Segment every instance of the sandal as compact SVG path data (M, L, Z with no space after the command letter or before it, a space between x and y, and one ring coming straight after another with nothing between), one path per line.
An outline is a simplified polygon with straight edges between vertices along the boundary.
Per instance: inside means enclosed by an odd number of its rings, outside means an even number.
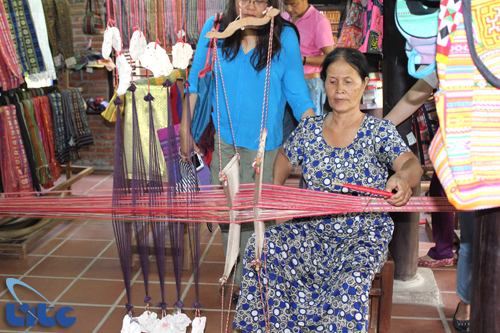
M458 333L467 332L469 332L470 322L470 320L458 320L456 319L456 315L458 311L460 304L461 303L458 303L457 308L455 314L453 318L453 325L455 329Z
M454 258L448 258L444 259L436 260L427 255L418 258L418 266L425 267L430 267L453 266L454 262Z

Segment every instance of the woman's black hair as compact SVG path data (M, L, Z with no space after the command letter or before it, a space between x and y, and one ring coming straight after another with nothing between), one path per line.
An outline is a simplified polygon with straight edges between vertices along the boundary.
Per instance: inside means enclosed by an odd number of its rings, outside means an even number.
M267 58L269 39L270 27L270 23L269 23L257 29L257 42L256 49L251 58L252 65L258 72L264 69L267 64ZM295 25L285 20L279 15L274 18L274 26L272 52L272 58L279 56L282 46L280 37L283 29L286 26L293 27L299 39L299 33ZM222 46L222 53L225 59L230 61L235 59L240 49L243 32L242 30L237 30L231 37L224 39ZM222 31L232 22L237 18L237 11L235 0L229 0L224 12L220 30ZM278 9L280 0L269 0L267 5Z
M357 72L363 81L369 76L369 65L367 60L363 53L358 50L350 48L336 48L327 55L322 65L321 75L321 79L326 82L327 71L328 67L333 63L339 60L343 60L353 67Z

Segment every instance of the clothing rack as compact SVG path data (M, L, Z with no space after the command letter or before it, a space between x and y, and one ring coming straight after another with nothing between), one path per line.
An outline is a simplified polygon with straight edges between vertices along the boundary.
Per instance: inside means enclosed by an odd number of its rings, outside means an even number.
M33 229L33 231L29 233L29 237L23 240L13 240L9 242L0 243L0 251L11 252L17 253L20 260L22 260L26 258L28 248L60 224L66 220L63 219L42 219L34 224L27 227L25 231ZM46 196L51 196L60 195L59 191L70 191L73 184L94 172L94 168L86 166L75 166L69 162L61 166L64 171L66 178L66 180L52 188L51 190L42 194ZM69 89L69 70L64 68L65 82L65 89Z

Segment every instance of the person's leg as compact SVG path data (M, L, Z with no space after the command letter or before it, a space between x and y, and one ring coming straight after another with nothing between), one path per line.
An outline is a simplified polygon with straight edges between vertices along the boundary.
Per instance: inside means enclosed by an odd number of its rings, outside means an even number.
M460 321L468 321L470 318L471 284L472 270L474 221L475 216L474 212L459 212L458 215L461 231L459 255L457 266L457 294L460 299L460 303L454 318Z
M314 78L305 81L308 87L311 99L314 104L316 108L316 115L323 115L323 106L326 99L326 95L325 91L324 84L321 78Z
M431 213L432 219L432 229L433 239L436 245L428 251L428 256L435 260L447 260L446 262L442 261L444 265L453 265L453 258L454 256L453 251L454 229L454 213ZM431 181L429 192L430 196L442 197L446 195L435 172Z

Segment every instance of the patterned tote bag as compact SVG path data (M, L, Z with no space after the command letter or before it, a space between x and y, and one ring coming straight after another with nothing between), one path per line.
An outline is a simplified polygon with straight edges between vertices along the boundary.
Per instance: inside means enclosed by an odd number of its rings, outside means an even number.
M499 23L495 9L498 5L496 0L476 0L471 7L470 0L443 0L441 4L436 59L440 83L436 100L440 127L430 147L430 156L435 169L451 203L459 209L471 210L496 207L500 206L500 90L487 81L475 65L469 45L473 47L472 53L477 53L477 61L482 62L496 78L500 76L500 33L495 29ZM469 33L467 33L464 20L468 19Z

